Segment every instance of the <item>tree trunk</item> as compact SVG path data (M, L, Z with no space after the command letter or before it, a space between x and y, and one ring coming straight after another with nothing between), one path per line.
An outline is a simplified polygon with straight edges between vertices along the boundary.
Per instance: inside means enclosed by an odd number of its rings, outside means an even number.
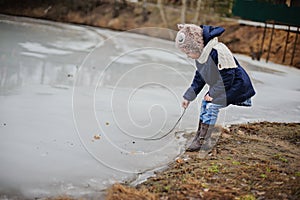
M122 0L123 4L123 7L127 7L127 3L126 0Z
M159 9L161 17L165 27L168 28L168 23L163 7L163 0L157 0L157 5Z
M198 24L199 15L200 11L201 5L202 0L197 0L196 14L195 15L193 21L193 23Z
M182 4L181 17L181 23L184 24L186 20L185 15L186 17L186 8L187 4L186 6L187 0L182 0Z
M147 4L147 0L143 0L142 4L142 8L143 22L146 22L148 19Z
M113 15L112 17L115 18L119 16L120 5L119 4L118 0L114 0L114 4Z
M169 28L169 27L166 15L165 16L165 12L163 6L163 0L157 0L157 5L160 11L160 14L165 27L168 28ZM173 40L174 38L174 34L173 36L172 30L168 29L169 39Z

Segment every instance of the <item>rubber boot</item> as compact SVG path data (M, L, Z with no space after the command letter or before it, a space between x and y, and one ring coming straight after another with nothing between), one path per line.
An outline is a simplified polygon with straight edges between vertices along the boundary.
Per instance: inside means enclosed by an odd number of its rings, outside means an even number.
M197 131L195 136L192 142L192 143L196 142L199 136L200 136L200 131L201 133L200 129L201 131L202 120L200 120L199 123Z
M215 127L214 126L210 126L209 125L208 130L203 143L202 148L204 151L211 150L213 148L212 139L211 137L213 132L215 129Z
M209 127L209 125L202 123L201 122L201 126L200 131L198 136L198 131L197 133L198 137L194 140L193 140L192 144L188 147L186 151L191 151L189 152L201 150L200 149L202 145L202 142L206 135Z

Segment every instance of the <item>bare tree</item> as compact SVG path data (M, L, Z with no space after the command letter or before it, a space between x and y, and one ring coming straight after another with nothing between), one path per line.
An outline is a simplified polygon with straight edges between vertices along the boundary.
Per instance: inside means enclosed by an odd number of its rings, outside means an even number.
M113 17L114 18L119 16L119 14L120 6L118 0L114 0L114 4L113 15L112 13Z
M165 13L163 6L163 0L157 0L157 5L159 9L162 20L166 28L168 28L168 23Z
M185 4L187 4L187 0L182 0L182 4L181 15L181 23L184 24L186 20L186 9L187 5Z
M119 12L121 8L123 8L127 6L127 4L126 0L122 0L122 5L120 5L120 0L114 0L114 5L113 14L113 18L117 17L119 16Z
M142 3L142 10L143 20L144 22L148 20L147 4L147 0L143 0Z
M193 20L193 23L197 24L198 22L199 16L201 5L202 0L197 0L196 13Z
M165 27L168 28L169 28L168 21L167 22L167 17L166 17L163 5L163 0L157 0L157 5L160 11L160 14ZM167 31L169 35L169 38L173 40L174 39L174 35L172 31L173 30L168 29Z

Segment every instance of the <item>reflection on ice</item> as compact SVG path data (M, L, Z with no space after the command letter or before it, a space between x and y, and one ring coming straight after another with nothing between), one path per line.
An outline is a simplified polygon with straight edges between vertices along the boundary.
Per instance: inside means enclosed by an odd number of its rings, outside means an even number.
M21 55L23 55L31 57L42 58L46 58L47 56L42 54L30 52L22 52Z
M42 53L46 54L63 55L70 54L71 52L69 51L56 49L49 47L44 46L38 43L26 42L24 43L20 43L20 47L21 46L30 52Z

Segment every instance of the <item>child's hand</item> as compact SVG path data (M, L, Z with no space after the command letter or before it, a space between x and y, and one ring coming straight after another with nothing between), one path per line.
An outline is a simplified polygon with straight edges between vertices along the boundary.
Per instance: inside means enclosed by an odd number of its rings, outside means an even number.
M182 107L186 109L189 105L190 103L190 101L189 101L185 99L184 99L182 103Z
M214 99L208 95L210 94L206 94L204 97L204 100L210 102Z

